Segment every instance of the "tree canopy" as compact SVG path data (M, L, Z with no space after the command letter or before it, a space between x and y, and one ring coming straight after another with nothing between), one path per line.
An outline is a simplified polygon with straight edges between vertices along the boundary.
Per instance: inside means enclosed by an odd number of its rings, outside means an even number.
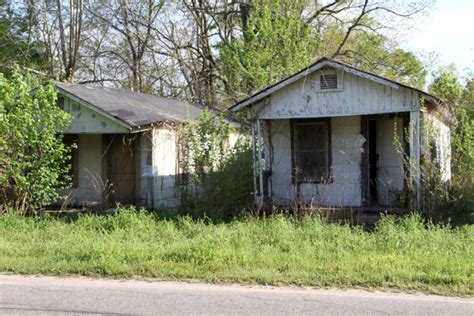
M417 87L425 85L426 72L418 56L399 48L396 42L385 34L384 30L429 9L433 0L380 1L370 0L353 1L257 0L195 0L167 1L145 0L123 1L44 0L32 1L26 0L13 2L0 0L0 66L4 73L14 62L51 78L82 83L94 83L184 99L217 107L224 108L254 91L283 78L307 66L322 56L331 57L362 68Z

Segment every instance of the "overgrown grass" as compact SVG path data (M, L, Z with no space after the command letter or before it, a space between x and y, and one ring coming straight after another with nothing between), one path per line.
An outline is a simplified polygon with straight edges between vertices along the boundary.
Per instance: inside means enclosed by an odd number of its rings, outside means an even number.
M172 219L160 219L151 213L122 210L116 216L83 215L74 219L52 217L47 215L26 218L13 213L0 215L0 271L30 274L75 274L91 276L124 277L142 276L169 279L193 279L211 282L234 282L268 284L284 284L326 287L394 288L405 290L419 290L448 295L472 295L474 291L473 265L474 227L469 225L453 228L425 223L417 216L413 215L398 222L391 218L383 219L372 233L344 225L328 224L315 217L298 221L282 216L259 220L250 218L219 224L183 217Z

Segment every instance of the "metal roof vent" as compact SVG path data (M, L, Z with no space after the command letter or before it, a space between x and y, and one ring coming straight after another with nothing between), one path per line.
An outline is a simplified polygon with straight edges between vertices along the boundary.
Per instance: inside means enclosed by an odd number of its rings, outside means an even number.
M338 88L337 83L337 74L324 74L320 75L320 89L323 90L336 89Z

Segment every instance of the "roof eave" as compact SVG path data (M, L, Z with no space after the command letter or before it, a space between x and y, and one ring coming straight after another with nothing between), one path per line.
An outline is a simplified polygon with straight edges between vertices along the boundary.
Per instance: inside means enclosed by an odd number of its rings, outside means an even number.
M79 97L72 93L57 85L55 85L56 89L60 90L62 94L73 100L82 104L90 109L99 113L110 119L116 123L120 125L130 131L134 129L135 127L128 123L104 111L98 107Z

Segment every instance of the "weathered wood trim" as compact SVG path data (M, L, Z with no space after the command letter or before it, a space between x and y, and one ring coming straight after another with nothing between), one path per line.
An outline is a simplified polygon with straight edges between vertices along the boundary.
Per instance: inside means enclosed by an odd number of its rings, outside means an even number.
M297 190L299 184L304 183L324 184L328 184L333 182L332 162L332 135L331 118L307 118L303 119L290 119L291 139L291 147L292 179L292 183L297 184ZM299 180L297 179L296 170L295 145L296 147L294 128L295 130L295 124L299 122L302 123L314 123L323 122L327 124L328 132L328 173L327 178L323 180L305 181Z
M134 140L133 149L133 153L132 153L134 160L134 183L135 204L140 204L142 203L141 198L141 180L140 182L141 176L141 159L142 151L140 150L141 146L140 147L141 141L141 137L143 137L143 133L139 133L141 134L136 134L136 136Z
M102 176L101 174L102 179L101 183L102 187L102 208L108 208L110 204L110 185L109 181L110 177L110 172L111 160L112 158L110 152L110 148L112 145L113 140L115 136L114 134L102 134L102 149L101 164Z
M257 120L257 127L258 147L258 165L257 163L258 168L259 186L259 195L263 197L263 169L262 164L263 154L263 145L262 138L261 125L260 120ZM263 202L262 198L261 200L260 198L261 202Z
M368 116L361 116L360 119L361 124L360 128L361 130L361 134L366 140L363 145L361 153L361 161L360 165L361 175L361 190L362 206L370 206L370 188L369 165L369 123L368 125L369 120Z
M429 100L436 100L436 98L423 91L382 77L375 74L372 74L338 62L324 58L323 58L310 66L291 76L253 95L230 108L230 112L236 112L248 106L253 104L270 95L276 91L297 81L311 74L312 73L325 67L331 67L366 79L394 89L399 89L402 87L416 91Z
M254 191L255 203L257 206L258 202L258 194L257 183L257 149L256 138L255 123L251 123L252 141L252 158L253 164L252 168L253 174L253 181Z
M397 111L392 110L394 109L388 109L384 111L377 110L379 111L352 112L348 114L345 113L325 115L314 117L319 119L339 117L356 116L365 116L363 115L371 116L375 116L379 115L382 116L389 115L385 117L392 117L399 113L409 112L411 110L418 110L416 109L408 109ZM258 118L264 120L272 120L289 119L287 120L296 119L307 119L308 117L306 114L302 113L301 116L294 115L290 116L289 115L277 116L267 116L263 115Z

